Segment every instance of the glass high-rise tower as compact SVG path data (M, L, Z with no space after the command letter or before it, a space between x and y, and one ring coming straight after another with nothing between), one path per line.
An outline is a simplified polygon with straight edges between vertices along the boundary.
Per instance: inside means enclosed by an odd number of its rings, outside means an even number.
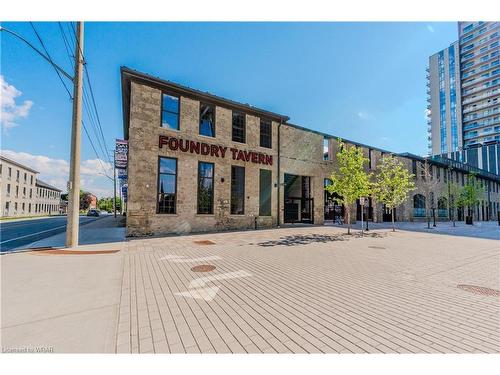
M458 22L458 40L445 49L431 56L427 70L428 85L428 137L429 155L439 155L464 162L496 174L500 174L500 71L499 22Z

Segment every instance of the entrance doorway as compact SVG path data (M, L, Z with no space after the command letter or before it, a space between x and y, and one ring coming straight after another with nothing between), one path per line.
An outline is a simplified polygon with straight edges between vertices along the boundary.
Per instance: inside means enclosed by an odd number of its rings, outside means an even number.
M392 222L392 210L388 208L384 203L383 205L383 211L382 218L383 222ZM395 207L394 212L395 216L394 221L398 221L397 220L396 208Z
M284 180L285 184L284 189L284 222L287 223L297 223L295 222L313 224L314 222L314 200L311 196L311 178L308 176L303 176L288 174L284 174Z

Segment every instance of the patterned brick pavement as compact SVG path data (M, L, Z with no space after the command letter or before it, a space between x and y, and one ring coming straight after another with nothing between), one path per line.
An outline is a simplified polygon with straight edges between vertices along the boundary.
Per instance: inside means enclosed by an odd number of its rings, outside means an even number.
M121 353L450 353L496 353L500 351L500 298L476 294L457 288L457 284L469 284L500 290L500 247L497 241L491 240L413 232L372 231L368 237L344 236L344 228L310 227L272 230L132 240L126 246L116 339L116 352ZM216 266L213 271L203 273L190 271L192 267L204 264ZM214 241L213 245L195 244L201 240Z

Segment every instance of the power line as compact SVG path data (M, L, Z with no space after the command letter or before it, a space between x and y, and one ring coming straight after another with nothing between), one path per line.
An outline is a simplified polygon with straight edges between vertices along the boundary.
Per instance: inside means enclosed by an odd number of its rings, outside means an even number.
M79 50L83 57L84 63L84 68L85 74L87 78L87 84L89 88L90 92L90 95L97 120L97 127L101 136L102 142L104 146L105 149L107 149L106 141L103 132L99 114L96 103L89 74L87 65L85 57L79 46L78 45ZM70 23L71 29L76 39L76 31L73 23ZM109 162L111 163L109 156L107 156ZM100 138L97 135L96 138ZM85 85L84 87L84 92L85 90Z
M41 37L37 31L33 23L31 21L30 24L33 30L42 46L42 47L46 54L49 60L54 68L60 80L69 96L70 100L72 100L72 96L70 91L67 87L64 81L61 76L60 72L56 69L55 69L55 65Z
M63 29L61 22L58 22L58 25L61 36L63 40L71 69L74 70L73 60L74 62L74 57L71 52L71 47L65 32Z
M113 180L114 179L107 175L106 170L103 165L101 160L99 157L91 138L89 134L86 126L84 122L82 120L82 124L85 132L88 138L92 148L94 151L96 155L100 165L103 170L104 174L104 176L110 179L111 180Z
M58 71L71 81L73 82L73 77L69 74L62 68L56 64L50 59L41 51L37 48L31 43L23 37L20 35L2 26L0 26L0 31L2 31L12 35L16 37L22 41L35 51L38 54L47 61Z
M88 117L89 121L92 126L93 132L97 140L99 148L103 155L103 159L106 158L109 162L109 157L105 151L105 146L103 146L103 143L99 137L99 133L97 129L96 120L96 116L92 112L89 103L90 99L84 85L83 92L84 96L83 99L83 103L85 111ZM66 33L63 28L61 22L58 22L59 29L70 63L72 66L71 44L69 41L71 38L66 37ZM96 153L97 158L101 158L97 152ZM97 111L96 114L98 116Z

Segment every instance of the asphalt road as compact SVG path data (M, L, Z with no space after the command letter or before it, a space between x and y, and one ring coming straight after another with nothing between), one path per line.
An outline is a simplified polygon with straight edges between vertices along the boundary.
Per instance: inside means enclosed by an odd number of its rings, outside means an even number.
M31 243L66 231L66 216L59 216L55 217L38 219L29 219L20 221L8 222L0 222L0 252L7 252L27 245ZM101 217L92 217L80 216L80 225L84 225L100 218Z

